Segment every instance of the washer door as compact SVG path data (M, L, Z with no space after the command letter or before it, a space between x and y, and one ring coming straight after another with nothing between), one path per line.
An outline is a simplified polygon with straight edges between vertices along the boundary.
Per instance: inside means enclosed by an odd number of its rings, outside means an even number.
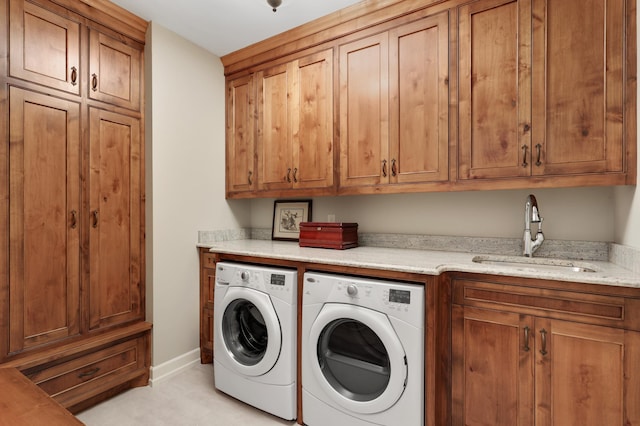
M321 310L311 328L308 343L312 371L317 381L331 399L344 408L355 413L368 414L381 412L388 409L395 404L402 394L406 385L407 371L405 352L387 316L379 312L357 306L341 304L326 304Z
M269 296L264 293L250 289L238 287L231 287L226 293L221 306L224 312L217 326L224 343L225 351L232 361L232 367L238 372L246 376L260 376L271 370L277 361L280 353L282 341L282 334L278 318Z

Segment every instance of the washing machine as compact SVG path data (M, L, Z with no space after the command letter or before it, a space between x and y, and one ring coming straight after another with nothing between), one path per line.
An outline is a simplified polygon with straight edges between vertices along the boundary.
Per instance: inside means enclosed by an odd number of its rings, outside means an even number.
M388 425L419 426L424 424L424 320L425 316L424 289L422 285L317 273L305 273L302 300L302 410L304 423L310 426L324 426L329 425L352 426Z
M219 262L216 266L214 297L214 367L215 387L228 395L281 418L291 420L297 418L296 399L297 287L297 270L292 270L224 262Z

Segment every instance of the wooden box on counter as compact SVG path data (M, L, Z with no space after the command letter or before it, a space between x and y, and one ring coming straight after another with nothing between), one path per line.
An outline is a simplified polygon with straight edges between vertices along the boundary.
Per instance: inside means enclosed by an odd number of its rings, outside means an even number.
M357 223L312 222L302 222L300 225L300 232L299 243L300 247L309 247L338 249L346 249L358 246Z

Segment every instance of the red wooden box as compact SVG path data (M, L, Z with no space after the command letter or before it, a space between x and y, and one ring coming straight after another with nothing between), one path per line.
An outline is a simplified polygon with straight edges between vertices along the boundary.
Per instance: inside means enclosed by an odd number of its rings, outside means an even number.
M302 222L300 225L300 232L299 243L300 247L309 247L338 249L346 249L358 246L357 223L310 222Z

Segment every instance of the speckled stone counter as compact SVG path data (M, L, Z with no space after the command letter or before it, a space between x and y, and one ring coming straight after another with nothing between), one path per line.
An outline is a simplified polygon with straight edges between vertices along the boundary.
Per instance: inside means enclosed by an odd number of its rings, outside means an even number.
M520 262L524 259L520 256L504 256L491 253L397 248L364 246L346 250L336 250L299 247L297 243L265 240L241 239L242 240L198 242L198 246L210 248L212 252L313 263L366 268L433 275L438 275L445 272L464 272L587 283L640 288L640 273L625 268L609 261L601 260L584 260L568 262L577 266L591 269L595 272L577 272L567 268L557 269L552 266L557 262L566 266L567 262L546 258L533 258L532 263L544 262L543 266L526 264L506 265L500 262ZM492 261L496 263L477 263L480 259Z

